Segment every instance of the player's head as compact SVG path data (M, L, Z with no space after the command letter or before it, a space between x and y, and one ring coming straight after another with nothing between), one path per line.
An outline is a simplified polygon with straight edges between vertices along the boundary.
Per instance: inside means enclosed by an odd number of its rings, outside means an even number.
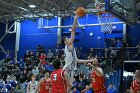
M66 45L68 42L69 38L66 36L65 35L62 39L62 45Z
M53 65L54 69L60 69L61 67L61 63L59 58L58 58L53 61Z
M92 64L96 66L100 65L99 64L99 59L98 58L94 58Z
M49 78L50 74L48 71L46 72L45 72L44 76L45 78Z
M31 78L32 81L35 81L36 77L35 75L32 75Z

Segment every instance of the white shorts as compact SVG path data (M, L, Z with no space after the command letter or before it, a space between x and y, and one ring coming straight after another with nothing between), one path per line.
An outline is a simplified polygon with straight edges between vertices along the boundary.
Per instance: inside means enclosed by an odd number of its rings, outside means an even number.
M64 69L69 75L70 82L73 83L75 72L75 71L77 68L77 62L70 62L64 65L66 66L63 67L63 71Z

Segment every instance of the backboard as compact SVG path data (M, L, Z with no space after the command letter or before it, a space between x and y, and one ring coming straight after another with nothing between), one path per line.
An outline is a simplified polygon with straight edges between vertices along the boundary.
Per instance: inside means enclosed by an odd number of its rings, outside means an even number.
M137 22L137 16L138 18L137 13L137 5L136 7L137 3L136 0L105 0L105 11L106 11L113 15L119 19L127 24L132 25Z

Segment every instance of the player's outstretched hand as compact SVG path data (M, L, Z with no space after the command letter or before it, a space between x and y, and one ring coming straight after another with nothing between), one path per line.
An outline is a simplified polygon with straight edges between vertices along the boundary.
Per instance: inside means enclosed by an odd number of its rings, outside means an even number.
M91 67L94 66L90 63L89 63L86 65Z
M77 19L78 19L79 16L76 14L74 18Z

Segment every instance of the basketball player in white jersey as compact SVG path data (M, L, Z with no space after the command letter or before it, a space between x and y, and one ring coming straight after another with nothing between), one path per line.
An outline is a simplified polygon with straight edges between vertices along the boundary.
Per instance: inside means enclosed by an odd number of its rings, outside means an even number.
M36 87L37 89L38 81L37 83L35 75L32 75L31 80L28 84L27 87L27 93L35 93Z
M65 36L64 36L62 40L62 44L65 45L64 55L65 57L65 64L63 68L63 70L67 71L69 73L70 77L71 84L73 81L73 80L75 72L74 70L78 69L77 68L77 63L81 63L92 62L92 60L81 60L77 58L76 51L73 44L75 37L75 32L77 25L77 21L78 17L79 16L75 15L73 25L71 31L71 37L69 38Z

